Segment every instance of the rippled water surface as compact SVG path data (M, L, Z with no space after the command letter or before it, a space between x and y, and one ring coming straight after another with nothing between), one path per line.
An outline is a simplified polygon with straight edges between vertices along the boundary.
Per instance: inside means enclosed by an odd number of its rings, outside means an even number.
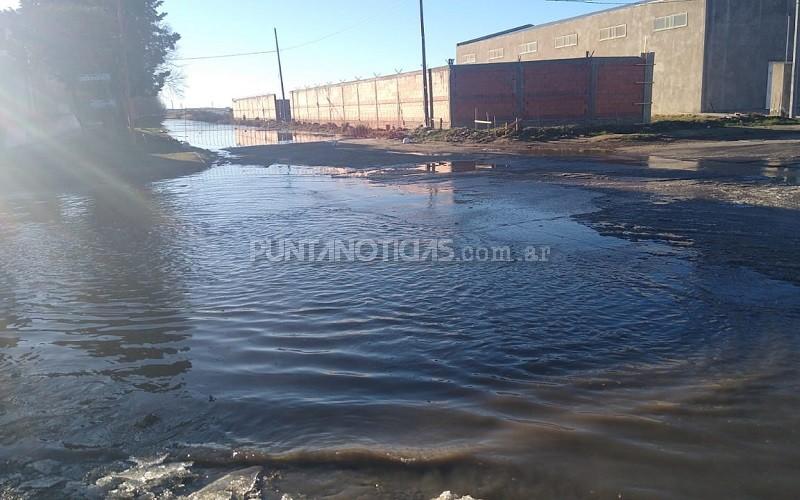
M461 175L364 176L349 172L278 166L268 168L230 164L187 177L112 193L97 191L9 196L0 203L0 457L8 472L29 479L43 475L88 484L126 458L170 454L169 460L192 459L201 470L223 471L257 463L278 472L273 489L302 498L431 498L446 490L487 498L787 496L796 493L798 454L798 287L740 268L706 264L693 249L602 236L570 216L594 210L595 193L517 179L512 174L474 171ZM528 246L551 248L547 262L273 262L251 258L251 242L268 238L318 239L453 239L456 251L468 246L509 246L518 255Z

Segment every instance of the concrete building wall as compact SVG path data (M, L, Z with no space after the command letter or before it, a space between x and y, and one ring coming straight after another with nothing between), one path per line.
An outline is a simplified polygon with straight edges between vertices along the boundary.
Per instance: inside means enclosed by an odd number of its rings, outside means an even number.
M275 94L267 94L267 95L248 97L233 100L233 114L234 120L241 121L272 121L277 120L277 100Z
M703 96L703 110L711 112L753 111L764 112L767 108L767 92L771 61L780 61L786 59L787 35L793 35L793 16L791 24L786 21L795 13L795 0L708 0L708 16L705 58L705 82Z
M645 52L655 52L653 99L653 114L694 113L702 111L702 94L706 16L706 0L686 0L688 1L638 4L616 8L580 17L519 30L508 34L458 45L456 64L469 64L474 58L475 63L547 60L585 57L587 52L596 56L637 56ZM655 18L686 13L686 26L660 30L655 29ZM602 29L625 25L624 36L601 41ZM577 35L577 44L556 49L556 38L573 34ZM536 52L524 52L531 49L535 41ZM737 3L745 3L752 0L731 0ZM498 52L502 48L502 58Z
M418 71L369 79L295 90L291 91L292 115L296 121L311 123L331 123L339 125L349 124L354 125L362 124L372 128L396 127L401 128L414 128L424 124L423 92L422 71ZM449 67L430 69L434 110L434 122L446 128L450 128L449 97Z

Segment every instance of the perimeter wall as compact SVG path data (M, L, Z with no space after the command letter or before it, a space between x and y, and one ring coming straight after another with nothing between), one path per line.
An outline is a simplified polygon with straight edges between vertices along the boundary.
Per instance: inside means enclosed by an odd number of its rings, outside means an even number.
M627 57L587 58L524 62L459 65L451 67L452 81L450 90L452 121L455 126L471 126L476 119L501 125L519 120L528 125L549 125L583 123L646 123L650 121L653 59L652 54L641 57Z
M423 93L422 71L418 71L291 91L292 113L294 120L307 123L364 125L373 128L415 128L424 124ZM433 120L437 127L450 128L449 103L449 77L450 71L448 67L440 67L429 70L433 93Z
M506 63L459 65L431 69L428 74L433 97L432 122L435 128L487 126L486 121L498 126L519 121L525 124L539 125L585 123L645 123L650 121L653 63L653 54L640 57L604 57ZM341 83L292 91L292 115L297 122L362 126L373 128L414 128L424 124L422 72L418 71L358 81Z
M265 95L241 98L233 100L233 117L235 121L243 122L256 121L287 121L291 120L288 100L278 99L275 94L267 94Z

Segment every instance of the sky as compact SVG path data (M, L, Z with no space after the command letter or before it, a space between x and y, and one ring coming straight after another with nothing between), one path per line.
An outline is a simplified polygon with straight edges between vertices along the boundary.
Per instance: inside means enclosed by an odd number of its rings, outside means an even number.
M163 6L168 24L182 36L175 58L186 58L245 52L267 51L275 48L273 27L278 28L286 91L312 85L390 74L400 70L411 71L421 69L421 56L418 0L165 0ZM455 58L455 43L525 24L538 24L611 7L616 3L632 3L631 0L609 0L609 5L576 1L520 0L425 0L425 17L428 63L430 67L445 65L448 58ZM167 90L162 97L168 107L230 107L232 98L280 92L280 87L275 53L245 57L177 62L183 75L182 95ZM18 0L0 0L0 8L14 6Z

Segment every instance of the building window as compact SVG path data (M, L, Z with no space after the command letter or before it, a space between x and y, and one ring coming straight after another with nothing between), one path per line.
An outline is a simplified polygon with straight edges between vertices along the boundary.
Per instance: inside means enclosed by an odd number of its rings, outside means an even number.
M476 56L475 52L470 54L466 54L462 56L462 63L467 64L471 63L475 63L477 59L476 60Z
M654 31L660 31L684 27L688 26L688 13L680 13L667 16L654 18Z
M600 40L603 41L621 38L625 38L627 35L627 24L615 26L605 28L600 29Z
M490 49L488 52L488 59L491 60L500 59L504 58L504 48L499 48L495 49Z
M555 38L555 48L562 48L567 47L574 46L578 45L578 36L576 32L572 34L560 36Z
M529 42L519 45L519 53L520 55L536 53L538 52L538 42L534 41L533 42Z

